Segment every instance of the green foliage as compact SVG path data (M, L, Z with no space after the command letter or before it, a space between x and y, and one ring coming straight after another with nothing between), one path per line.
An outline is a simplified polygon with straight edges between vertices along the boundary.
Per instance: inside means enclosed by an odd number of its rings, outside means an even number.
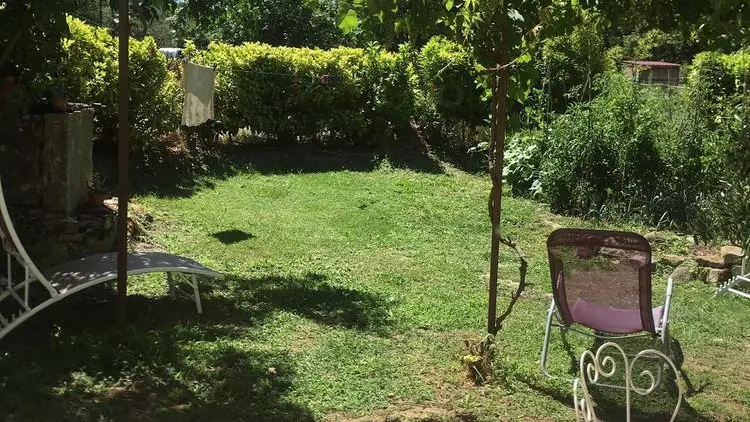
M541 167L541 184L544 194L554 211L582 215L593 213L601 217L639 219L647 223L656 224L667 222L684 223L688 218L690 204L705 185L703 170L703 143L708 130L684 94L648 87L635 86L622 75L614 74L604 80L602 94L590 103L573 107L570 112L557 118L552 125Z
M217 119L223 128L232 133L243 127L285 141L317 141L325 143L367 145L384 140L383 136L405 128L411 114L411 98L404 57L374 48L366 49L338 48L326 51L301 48L275 47L263 44L249 43L237 47L226 44L212 43L207 50L196 53L194 59L198 62L221 69L217 84L216 101Z
M63 83L69 90L69 99L73 101L104 104L104 107L97 107L96 112L97 125L103 137L107 138L115 135L118 122L117 100L118 86L118 63L117 40L105 30L90 26L75 18L68 18L71 36L63 42L66 55L63 66ZM133 150L138 151L146 149L149 143L157 140L162 135L179 127L182 100L178 76L167 69L166 58L158 53L155 41L149 36L142 40L130 39L130 75L131 99L130 103L131 145Z
M732 51L747 45L750 41L750 33L747 23L750 19L750 8L745 0L668 1L658 2L651 0L634 0L626 2L586 0L581 3L586 7L596 7L611 23L608 35L611 38L619 38L631 33L644 34L655 28L670 34L675 34L684 40L683 45L696 44L698 49ZM651 43L646 39L644 45Z
M7 0L0 2L0 77L11 76L19 79L25 95L22 106L37 102L50 93L51 89L56 88L54 81L58 73L57 63L63 54L60 40L67 32L67 26L65 22L65 13L71 6L71 0L50 2L46 0Z
M715 157L711 160L726 166L742 175L750 175L750 90L750 51L747 50L728 55L711 52L705 52L697 55L688 75L688 90L693 103L707 124L712 128L716 135L712 147Z
M726 175L733 178L721 181L716 192L709 195L705 195L700 198L694 211L690 223L690 229L705 243L720 240L728 241L747 250L750 246L750 193L750 184L746 177L739 177L735 172Z
M560 112L565 110L569 104L588 99L591 93L594 77L604 71L606 62L606 56L603 37L592 22L588 20L575 27L571 34L549 38L541 42L542 46L539 52L536 62L536 68L542 76L542 81L546 90L545 99L545 104L540 104L541 107L548 107L553 111Z
M199 47L205 47L211 42L223 42L234 44L253 41L279 46L312 47L329 48L349 42L352 37L343 35L334 20L338 12L335 2L312 0L187 0L179 6L172 25L180 38L194 40Z
M509 138L506 144L505 159L505 165L503 171L503 177L515 196L535 196L539 194L541 189L539 177L539 171L544 150L545 150L545 139L542 130L535 130L533 131L522 131L515 134Z
M489 112L489 105L483 99L484 90L476 82L483 75L469 51L460 45L440 37L434 37L419 51L404 49L403 54L412 57L413 84L415 88L415 99L416 119L434 145L444 150L460 149L464 154L468 145L476 144L475 139L465 139L472 133L471 129L483 124Z
M639 33L635 32L624 37L623 42L627 57L630 59L645 60L661 60L670 62L681 63L689 62L695 53L695 48L694 44L691 40L687 39L680 33L675 31L668 33L658 29L652 29L644 33Z

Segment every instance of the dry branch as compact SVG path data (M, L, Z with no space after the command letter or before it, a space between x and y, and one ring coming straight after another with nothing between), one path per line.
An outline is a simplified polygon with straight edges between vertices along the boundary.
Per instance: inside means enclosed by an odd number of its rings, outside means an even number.
M528 285L527 280L527 271L528 265L525 253L519 249L516 243L508 237L501 237L500 242L504 245L514 250L518 256L519 262L519 283L515 291L511 293L510 300L505 310L495 321L495 334L501 329L503 323L511 313L516 303Z

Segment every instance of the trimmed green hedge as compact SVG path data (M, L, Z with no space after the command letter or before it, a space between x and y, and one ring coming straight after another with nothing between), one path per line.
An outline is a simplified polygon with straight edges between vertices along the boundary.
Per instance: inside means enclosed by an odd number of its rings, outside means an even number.
M403 130L408 124L412 109L412 99L406 72L406 62L401 56L374 49L369 50L346 48L327 50L270 46L256 43L247 43L240 46L212 43L207 50L194 52L193 61L217 68L216 114L219 125L230 134L244 128L284 141L312 141L326 143L369 146L378 143L386 133Z
M327 50L270 46L259 42L235 46L215 42L199 52L191 44L186 51L194 62L218 69L215 102L216 129L231 135L246 131L277 142L310 142L325 145L367 147L388 144L410 129L410 121L418 122L430 140L439 143L453 142L469 129L481 126L488 113L488 106L476 81L480 73L470 53L458 45L437 37L418 51L404 49L397 54L378 48L338 48ZM135 151L142 151L179 127L183 97L177 63L170 65L151 37L140 40L131 39L130 49L131 117L132 146ZM117 40L105 30L90 26L75 18L68 18L70 37L64 41L65 58L61 84L68 87L70 101L104 104L96 110L97 126L104 138L114 138L117 125Z
M118 63L117 40L105 30L88 25L80 20L68 17L70 35L63 43L65 58L62 84L68 89L68 96L71 101L90 103L101 103L104 107L96 107L97 127L104 137L113 137L116 133L118 114ZM147 148L149 143L157 140L163 135L178 128L182 110L182 96L178 75L168 70L165 56L159 53L153 38L147 37L142 40L130 39L130 72L131 100L130 104L131 146L136 152Z

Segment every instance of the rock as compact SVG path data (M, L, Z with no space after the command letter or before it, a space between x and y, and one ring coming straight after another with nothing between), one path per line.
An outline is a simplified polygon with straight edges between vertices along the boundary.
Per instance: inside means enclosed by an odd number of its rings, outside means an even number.
M683 256L677 255L667 254L669 255L664 255L661 260L661 262L672 266L679 266L685 262L687 258Z
M693 279L694 279L706 282L708 274L709 270L708 268L700 267L696 267L692 270L691 274Z
M668 232L656 231L655 231L647 233L644 237L650 242L663 242L672 239L673 236L669 233Z
M699 266L704 267L718 269L723 269L727 267L722 257L718 255L709 255L705 256L696 256L695 259Z
M671 277L675 283L684 283L690 281L693 277L691 270L687 265L681 265L676 268L673 271L670 275L670 279Z
M622 258L627 257L628 254L626 250L621 249L602 247L599 252L600 254L601 255L613 258Z
M706 282L714 285L718 285L725 282L731 278L731 269L715 269L713 268L708 270L707 279L706 277Z
M737 264L741 264L743 257L743 252L741 248L736 246L721 246L721 255L723 259L724 264L731 265Z

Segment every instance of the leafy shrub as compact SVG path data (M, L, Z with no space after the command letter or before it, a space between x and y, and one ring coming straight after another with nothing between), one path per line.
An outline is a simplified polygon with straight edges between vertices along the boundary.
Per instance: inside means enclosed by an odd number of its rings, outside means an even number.
M233 134L244 127L284 141L316 141L330 144L371 145L390 130L401 130L408 123L412 104L404 59L398 55L375 49L338 48L326 51L301 48L277 47L249 42L240 46L212 43L206 50L195 53L194 61L219 68L216 95L216 109L217 119L223 128Z
M743 177L721 181L718 191L714 194L706 196L699 202L697 211L693 216L690 227L695 233L699 234L704 242L720 239L729 241L733 244L746 248L750 248L750 183Z
M415 102L416 119L427 135L433 145L445 151L451 151L457 149L462 153L466 153L466 148L477 143L473 137L476 127L482 125L489 114L489 103L483 99L484 89L476 83L481 74L479 68L470 52L458 44L441 37L434 37L417 52L403 51L402 54L411 56Z
M695 53L695 43L685 37L678 31L667 33L660 29L652 29L644 33L633 33L624 37L623 42L626 53L629 59L644 60L661 60L678 63L684 63L689 61Z
M691 203L701 189L710 185L703 173L703 143L707 130L685 96L681 93L654 88L637 86L618 73L604 78L601 88L602 94L590 103L577 105L552 123L541 165L541 188L553 211L581 215L593 213L606 217L636 219L655 224L667 221L682 224L687 220Z
M514 135L507 140L505 155L505 165L503 171L503 176L505 181L510 187L513 194L517 196L536 196L540 191L539 169L540 169L543 152L545 149L544 136L541 130L533 131L522 131Z
M716 166L737 170L740 175L750 175L750 90L750 50L729 54L722 54L711 52L702 53L697 56L688 74L688 91L693 105L705 120L706 124L711 127L713 133L711 155L706 159Z
M68 17L70 36L62 42L66 55L63 66L64 82L69 91L69 98L74 101L103 104L105 106L96 108L97 125L105 138L115 135L118 122L118 59L117 40L105 30L88 25L77 19ZM165 56L159 53L153 38L147 37L142 40L131 39L129 56L130 62L130 96L131 148L135 151L145 150L152 141L165 134L178 128L180 120L182 97L178 76L168 70Z
M585 23L575 27L570 35L554 37L544 40L537 58L537 70L542 76L542 81L547 91L549 108L553 111L562 112L570 105L588 98L591 90L594 77L604 71L607 61L603 37L592 24Z

